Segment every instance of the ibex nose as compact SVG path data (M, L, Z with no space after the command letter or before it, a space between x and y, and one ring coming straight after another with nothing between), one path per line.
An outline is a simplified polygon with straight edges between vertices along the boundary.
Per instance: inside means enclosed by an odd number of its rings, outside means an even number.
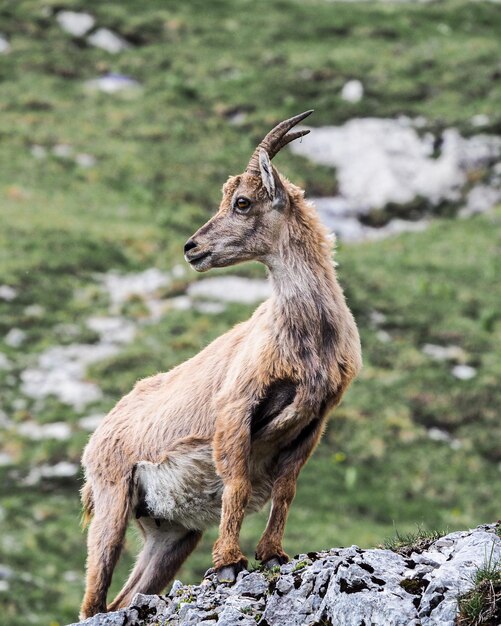
M189 239L186 243L184 247L184 252L185 254L192 249L197 247L197 246L196 242L192 239Z

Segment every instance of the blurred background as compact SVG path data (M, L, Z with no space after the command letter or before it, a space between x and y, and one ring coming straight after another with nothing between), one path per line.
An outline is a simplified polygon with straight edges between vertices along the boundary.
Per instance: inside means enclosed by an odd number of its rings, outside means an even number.
M277 121L312 107L312 133L276 158L276 166L314 200L328 228L339 235L336 258L339 276L361 331L365 368L331 421L323 442L302 474L284 543L289 554L342 545L376 546L399 532L464 528L497 519L501 500L501 308L501 166L501 8L496 2L338 2L323 0L193 0L187 1L5 0L0 7L0 601L5 625L62 624L75 620L83 589L85 538L79 527L80 455L92 429L137 379L168 368L192 355L239 320L246 319L267 293L264 269L252 263L200 277L187 269L182 256L182 244L218 207L222 182L243 170L255 145ZM185 582L197 582L209 564L212 530L178 576ZM265 511L245 521L243 549L251 556L267 517ZM112 590L120 588L138 545L131 532Z

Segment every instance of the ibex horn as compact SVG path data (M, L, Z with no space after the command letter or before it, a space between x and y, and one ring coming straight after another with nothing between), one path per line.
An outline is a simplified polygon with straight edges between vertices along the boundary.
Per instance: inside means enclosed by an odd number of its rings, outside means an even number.
M260 143L251 157L246 170L249 174L259 175L260 171L259 164L259 153L263 148L268 154L271 160L285 145L298 138L306 135L311 131L307 130L298 131L288 134L289 130L311 114L314 110L309 110L283 121L273 128Z

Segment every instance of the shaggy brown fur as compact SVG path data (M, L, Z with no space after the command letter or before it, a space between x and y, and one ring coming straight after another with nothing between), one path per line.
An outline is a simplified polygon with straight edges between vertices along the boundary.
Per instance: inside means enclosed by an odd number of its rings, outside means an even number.
M135 593L156 593L162 590L191 551L207 526L220 520L220 533L213 550L214 567L225 576L248 562L238 546L240 529L245 513L260 508L271 498L272 504L268 523L255 552L262 562L284 562L288 558L281 545L289 507L294 497L298 474L321 437L329 410L338 402L361 367L360 344L356 326L334 273L331 245L313 207L304 200L303 192L284 178L272 167L266 149L261 149L246 172L227 181L219 211L186 245L186 258L198 272L254 259L268 266L274 294L255 311L251 318L224 334L191 359L171 370L143 380L113 408L92 436L83 456L87 482L82 493L86 512L94 511L88 534L87 588L80 615L85 618L106 609L106 596L129 519L135 514L146 541L129 580L109 609L127 605ZM283 133L278 140L286 144Z

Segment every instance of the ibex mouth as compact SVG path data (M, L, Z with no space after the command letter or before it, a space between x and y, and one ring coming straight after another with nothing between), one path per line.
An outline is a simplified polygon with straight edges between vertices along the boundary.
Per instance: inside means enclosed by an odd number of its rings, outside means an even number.
M211 255L211 251L206 251L194 255L192 256L187 255L189 254L185 254L185 258L187 262L191 265L196 265L201 261Z

